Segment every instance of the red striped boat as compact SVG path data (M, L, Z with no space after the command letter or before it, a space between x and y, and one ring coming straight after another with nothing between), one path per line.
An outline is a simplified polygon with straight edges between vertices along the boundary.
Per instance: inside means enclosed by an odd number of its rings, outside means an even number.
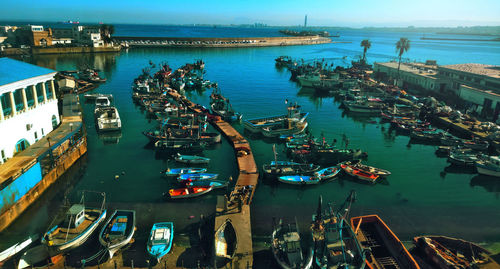
M380 176L376 174L369 171L367 171L350 164L350 162L345 162L347 163L343 163L340 165L343 170L349 175L357 178L363 181L365 181L371 183L375 183L376 181L379 177Z

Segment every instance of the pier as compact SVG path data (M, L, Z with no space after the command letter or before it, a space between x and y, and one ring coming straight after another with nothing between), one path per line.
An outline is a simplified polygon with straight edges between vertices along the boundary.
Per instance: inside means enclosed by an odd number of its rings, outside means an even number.
M174 37L139 37L118 36L113 37L113 41L125 47L135 48L140 47L175 47L198 48L219 48L242 47L258 47L279 46L302 45L309 45L331 43L331 39L326 37L314 36L284 37L243 37L215 38L202 38Z
M253 196L258 182L259 174L250 145L246 139L228 123L222 120L211 121L212 125L222 133L228 140L232 146L235 152L237 160L239 175L234 188L228 197L219 197L216 210L214 233L225 221L229 219L235 228L238 245L233 259L223 268L252 268L253 262L253 256L250 207ZM199 113L202 112L198 105L193 103L175 91L170 91L169 95L187 105L189 109Z

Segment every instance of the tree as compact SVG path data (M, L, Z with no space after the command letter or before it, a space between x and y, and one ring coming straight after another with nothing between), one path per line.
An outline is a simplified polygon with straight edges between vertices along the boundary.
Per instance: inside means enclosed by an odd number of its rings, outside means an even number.
M362 40L361 45L361 47L364 47L363 54L363 62L366 63L366 54L367 50L371 48L371 43L369 39L364 39L366 40Z
M399 81L400 73L400 66L403 53L408 51L410 48L410 41L406 38L402 37L396 44L396 52L400 53L399 54L398 74L398 79Z
M103 24L100 28L101 37L106 44L112 43L111 42L111 35L114 34L115 30L113 25Z

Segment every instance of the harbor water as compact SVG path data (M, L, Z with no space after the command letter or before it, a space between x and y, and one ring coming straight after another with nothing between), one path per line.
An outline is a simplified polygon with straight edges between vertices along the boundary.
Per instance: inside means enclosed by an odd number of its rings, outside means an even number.
M283 114L286 110L285 99L300 104L304 112L309 112L309 131L316 137L324 135L327 142L338 141L338 147L344 134L349 138L349 148L359 148L368 153L367 164L392 171L392 175L377 185L366 185L344 177L320 185L293 187L264 179L260 180L251 208L253 236L258 238L270 236L272 217L296 218L304 229L308 226L320 195L327 201L340 205L352 189L357 191L357 201L353 204L351 215L378 214L403 241L411 240L414 236L424 234L441 234L479 242L500 242L500 180L479 176L474 173L450 167L445 158L436 158L434 146L409 144L409 137L390 132L388 124L381 124L378 117L362 117L345 114L333 97L315 95L314 90L302 89L289 79L291 74L285 69L276 69L274 62L275 57L285 55L308 60L325 58L337 65L346 65L362 53L361 39L371 39L372 46L367 55L369 62L388 61L396 58L395 43L402 36L411 40L411 49L404 56L416 61L436 60L439 65L466 63L499 64L500 42L480 41L448 41L420 40L422 33L405 33L347 30L339 31L340 37L332 40L346 42L307 46L213 49L152 48L134 49L111 54L45 55L25 59L35 64L57 70L73 70L87 66L101 70L107 81L93 92L112 93L122 121L122 131L118 134L99 135L96 131L93 115L94 104L82 102L83 112L88 138L88 153L63 181L59 182L17 221L0 235L0 249L33 233L43 233L66 195L71 202L79 201L78 192L82 190L106 191L109 212L114 209L133 209L137 211L138 236L146 237L153 222L174 221L177 231L182 231L201 216L215 213L216 196L226 193L221 190L194 199L179 201L165 201L162 194L174 186L174 181L163 177L160 172L168 167L180 166L166 156L157 155L145 136L141 132L155 127L158 122L147 120L145 112L131 102L131 83L151 61L156 64L167 62L173 69L202 58L205 63L205 79L216 82L235 110L243 114L244 119ZM204 156L212 158L208 172L217 172L222 179L238 177L234 154L229 144L224 141L204 151ZM173 28L157 26L155 35L175 35L228 36L227 31L239 32L233 28L208 28L200 30L187 27ZM272 141L248 136L258 167L273 160ZM208 107L210 92L210 88L204 92L186 92L187 97L194 102ZM279 36L277 29L245 29L245 36ZM117 26L117 35L136 35L148 26L130 26L121 29ZM285 160L284 146L278 144L278 159ZM245 136L242 123L233 126Z

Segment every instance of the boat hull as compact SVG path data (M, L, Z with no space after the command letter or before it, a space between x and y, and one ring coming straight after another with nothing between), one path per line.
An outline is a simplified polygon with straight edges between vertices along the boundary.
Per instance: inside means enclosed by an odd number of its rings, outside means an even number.
M487 167L483 165L477 164L477 162L475 166L476 168L478 173L483 175L500 178L500 171L495 171L497 170L490 169Z
M100 233L99 237L99 241L101 245L107 249L110 258L112 258L117 251L128 244L129 244L132 239L135 232L135 224L136 220L135 215L135 211L129 210L116 210L109 220L103 227ZM107 239L106 234L107 236L110 231L113 224L113 220L120 216L127 216L127 221L126 228L121 238L116 242L111 242Z

